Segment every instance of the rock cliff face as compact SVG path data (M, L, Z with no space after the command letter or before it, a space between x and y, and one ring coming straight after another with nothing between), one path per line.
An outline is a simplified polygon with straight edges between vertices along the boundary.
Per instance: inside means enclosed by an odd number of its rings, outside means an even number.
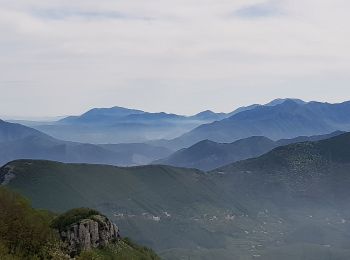
M5 185L9 184L10 181L14 178L15 178L15 174L13 172L14 168L9 165L5 166L0 169L0 185Z
M73 257L77 255L82 251L90 250L94 248L102 247L107 245L110 243L116 243L119 238L119 231L118 227L105 217L100 215L93 215L88 218L80 220L79 221L68 226L59 231L60 236L64 244L65 249L70 256Z

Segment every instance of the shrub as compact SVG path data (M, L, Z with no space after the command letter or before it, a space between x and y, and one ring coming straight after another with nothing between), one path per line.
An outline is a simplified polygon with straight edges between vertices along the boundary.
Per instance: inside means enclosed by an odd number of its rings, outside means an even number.
M66 213L55 218L53 214L49 212L33 209L28 201L20 195L4 188L0 186L0 260L32 260L47 259L58 260L67 259L67 256L62 249L62 245L59 239L57 231L51 228L62 229L74 223L87 218L91 218L95 215L101 215L98 211L86 208L80 208L71 210ZM88 252L83 252L76 258L80 260L127 260L131 259L138 260L156 260L161 259L150 249L137 245L127 238L118 243L109 245L103 248L96 249Z
M49 224L52 219L52 215L48 212L35 210L31 207L29 202L20 195L4 188L0 186L0 249L3 259L9 258L5 254L11 255L13 259L17 256L23 259L34 259L39 258L43 259L48 258L51 245L57 243L57 236L55 232L49 228Z
M131 239L126 237L127 238L123 238L122 241L133 249L141 255L146 259L150 259L155 260L160 259L156 253L151 249L147 247L138 245L139 244L134 243Z
M95 215L100 215L102 214L97 211L92 209L86 208L76 208L78 209L74 209L70 210L54 219L52 222L51 227L60 230L62 230L74 223L78 222L83 219L87 219Z

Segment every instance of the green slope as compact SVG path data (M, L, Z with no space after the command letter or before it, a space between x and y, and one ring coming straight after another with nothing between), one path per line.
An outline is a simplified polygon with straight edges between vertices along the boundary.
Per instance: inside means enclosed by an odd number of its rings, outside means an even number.
M350 134L346 133L332 138L316 142L307 142L289 145L277 148L261 157L235 163L213 171L211 174L218 184L229 188L232 195L238 187L240 193L244 192L249 193L253 196L262 195L270 197L270 199L282 202L282 198L284 198L284 203L300 198L307 199L313 202L318 201L322 203L326 201L330 203L339 203L350 200L350 192L348 189L350 182L349 168L350 158ZM218 173L223 177L217 178Z
M240 211L223 198L218 188L199 171L161 166L152 166L125 168L97 165L65 164L46 161L28 161L24 160L12 162L3 168L2 173L12 171L16 177L10 181L9 186L14 189L19 191L32 200L35 207L59 211L64 211L70 208L79 207L90 207L95 208L106 214L120 226L123 235L138 238L137 241L159 250L170 248L174 246L183 247L210 247L223 246L225 239L215 232L208 229L206 225L211 222L202 215L225 214L227 207L230 211ZM218 237L215 243L210 242L213 237Z
M69 258L62 244L55 226L58 220L72 220L72 222L65 222L71 224L81 219L90 217L81 213L100 214L98 211L87 209L78 209L69 213L58 216L50 212L33 209L30 204L25 198L10 190L0 187L0 259L4 260L43 259L63 260ZM75 259L84 260L104 260L108 259L143 260L157 260L160 258L150 249L133 243L130 239L125 238L115 243L111 243L106 247L95 249L81 254Z
M262 136L254 136L239 140L232 143L218 143L208 140L201 141L190 147L182 149L162 159L156 161L153 163L169 165L180 167L184 167L200 169L206 171L212 170L225 165L250 158L254 158L266 153L277 147L295 143L310 141L317 141L326 139L345 133L340 131L337 131L326 135L310 136L302 136L291 139L285 139L274 141Z
M6 174L9 186L32 199L35 207L63 211L69 208L85 206L95 208L107 215L122 229L122 235L136 238L138 242L154 248L166 259L237 259L241 260L262 259L276 260L285 259L301 260L318 259L341 260L350 259L350 210L348 206L350 201L350 134L344 134L324 141L300 143L277 148L261 157L236 163L206 174L197 170L155 165L142 167L122 168L99 165L66 164L44 161L15 161L2 168L0 172L0 182Z

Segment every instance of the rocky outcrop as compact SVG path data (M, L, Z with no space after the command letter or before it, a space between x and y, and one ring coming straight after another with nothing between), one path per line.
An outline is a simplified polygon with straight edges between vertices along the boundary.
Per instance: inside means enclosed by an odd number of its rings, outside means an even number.
M100 215L93 215L88 218L79 220L79 221L68 226L59 231L60 237L64 244L64 248L68 254L72 257L76 256L82 251L90 250L96 248L105 246L111 243L116 243L119 238L119 228L104 216Z
M5 185L9 184L12 179L15 178L14 169L14 167L10 165L6 165L0 169L0 185Z

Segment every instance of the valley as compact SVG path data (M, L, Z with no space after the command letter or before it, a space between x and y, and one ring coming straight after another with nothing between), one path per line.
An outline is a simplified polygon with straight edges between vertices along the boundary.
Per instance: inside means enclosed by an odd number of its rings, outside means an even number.
M6 184L32 200L34 206L60 212L79 206L93 207L108 215L120 228L125 235L137 238L137 242L154 248L166 259L179 259L189 257L196 259L210 259L213 254L218 255L222 259L261 259L279 259L277 255L294 252L293 248L302 248L306 253L297 258L296 253L291 253L291 259L312 259L326 254L343 259L349 257L348 239L350 212L346 206L350 199L350 194L347 188L350 180L348 174L350 162L350 137L348 133L320 141L300 143L279 147L260 157L232 164L207 173L192 169L153 165L128 168L98 165L64 164L55 162L23 160L10 163L1 169L1 180L9 173L15 176ZM42 194L48 194L43 199Z
M350 200L348 173L350 169L350 134L339 130L325 134L318 133L334 128L308 130L297 132L313 134L297 136L293 129L280 136L284 139L275 140L262 136L252 136L229 143L221 143L211 140L203 140L190 147L176 150L169 143L175 140L154 140L146 143L94 144L59 140L33 128L18 124L0 121L1 159L4 165L0 170L0 183L30 199L34 208L60 213L71 209L84 207L98 210L119 227L122 237L131 237L139 244L152 248L164 259L212 259L216 257L223 259L251 260L255 259L278 260L282 257L287 260L332 259L344 260L350 258L350 248L347 242L350 229L350 212L347 206ZM308 103L292 100L278 100L263 106L251 106L239 110L226 119L227 115L206 112L199 115L202 119L226 117L214 124L237 118L249 118L266 112L274 115L274 111L304 110ZM110 120L110 112L115 118L114 109L101 111L107 114L106 119L100 118L100 110L93 110L85 116L62 119L64 124L74 122L85 127L86 121L93 125L105 124L102 120ZM281 124L270 123L271 131L280 132ZM131 110L135 118L145 115L143 111ZM295 117L285 117L283 121L289 120L288 124L295 122ZM122 114L131 112L118 107L117 112ZM337 113L332 118L341 118L345 110ZM176 116L170 116L173 123L180 119ZM347 130L346 122L338 129ZM153 114L145 117L153 118Z
M0 260L350 260L350 30L350 0L239 0L235 1L221 0L149 0L145 1L81 0L0 0Z

